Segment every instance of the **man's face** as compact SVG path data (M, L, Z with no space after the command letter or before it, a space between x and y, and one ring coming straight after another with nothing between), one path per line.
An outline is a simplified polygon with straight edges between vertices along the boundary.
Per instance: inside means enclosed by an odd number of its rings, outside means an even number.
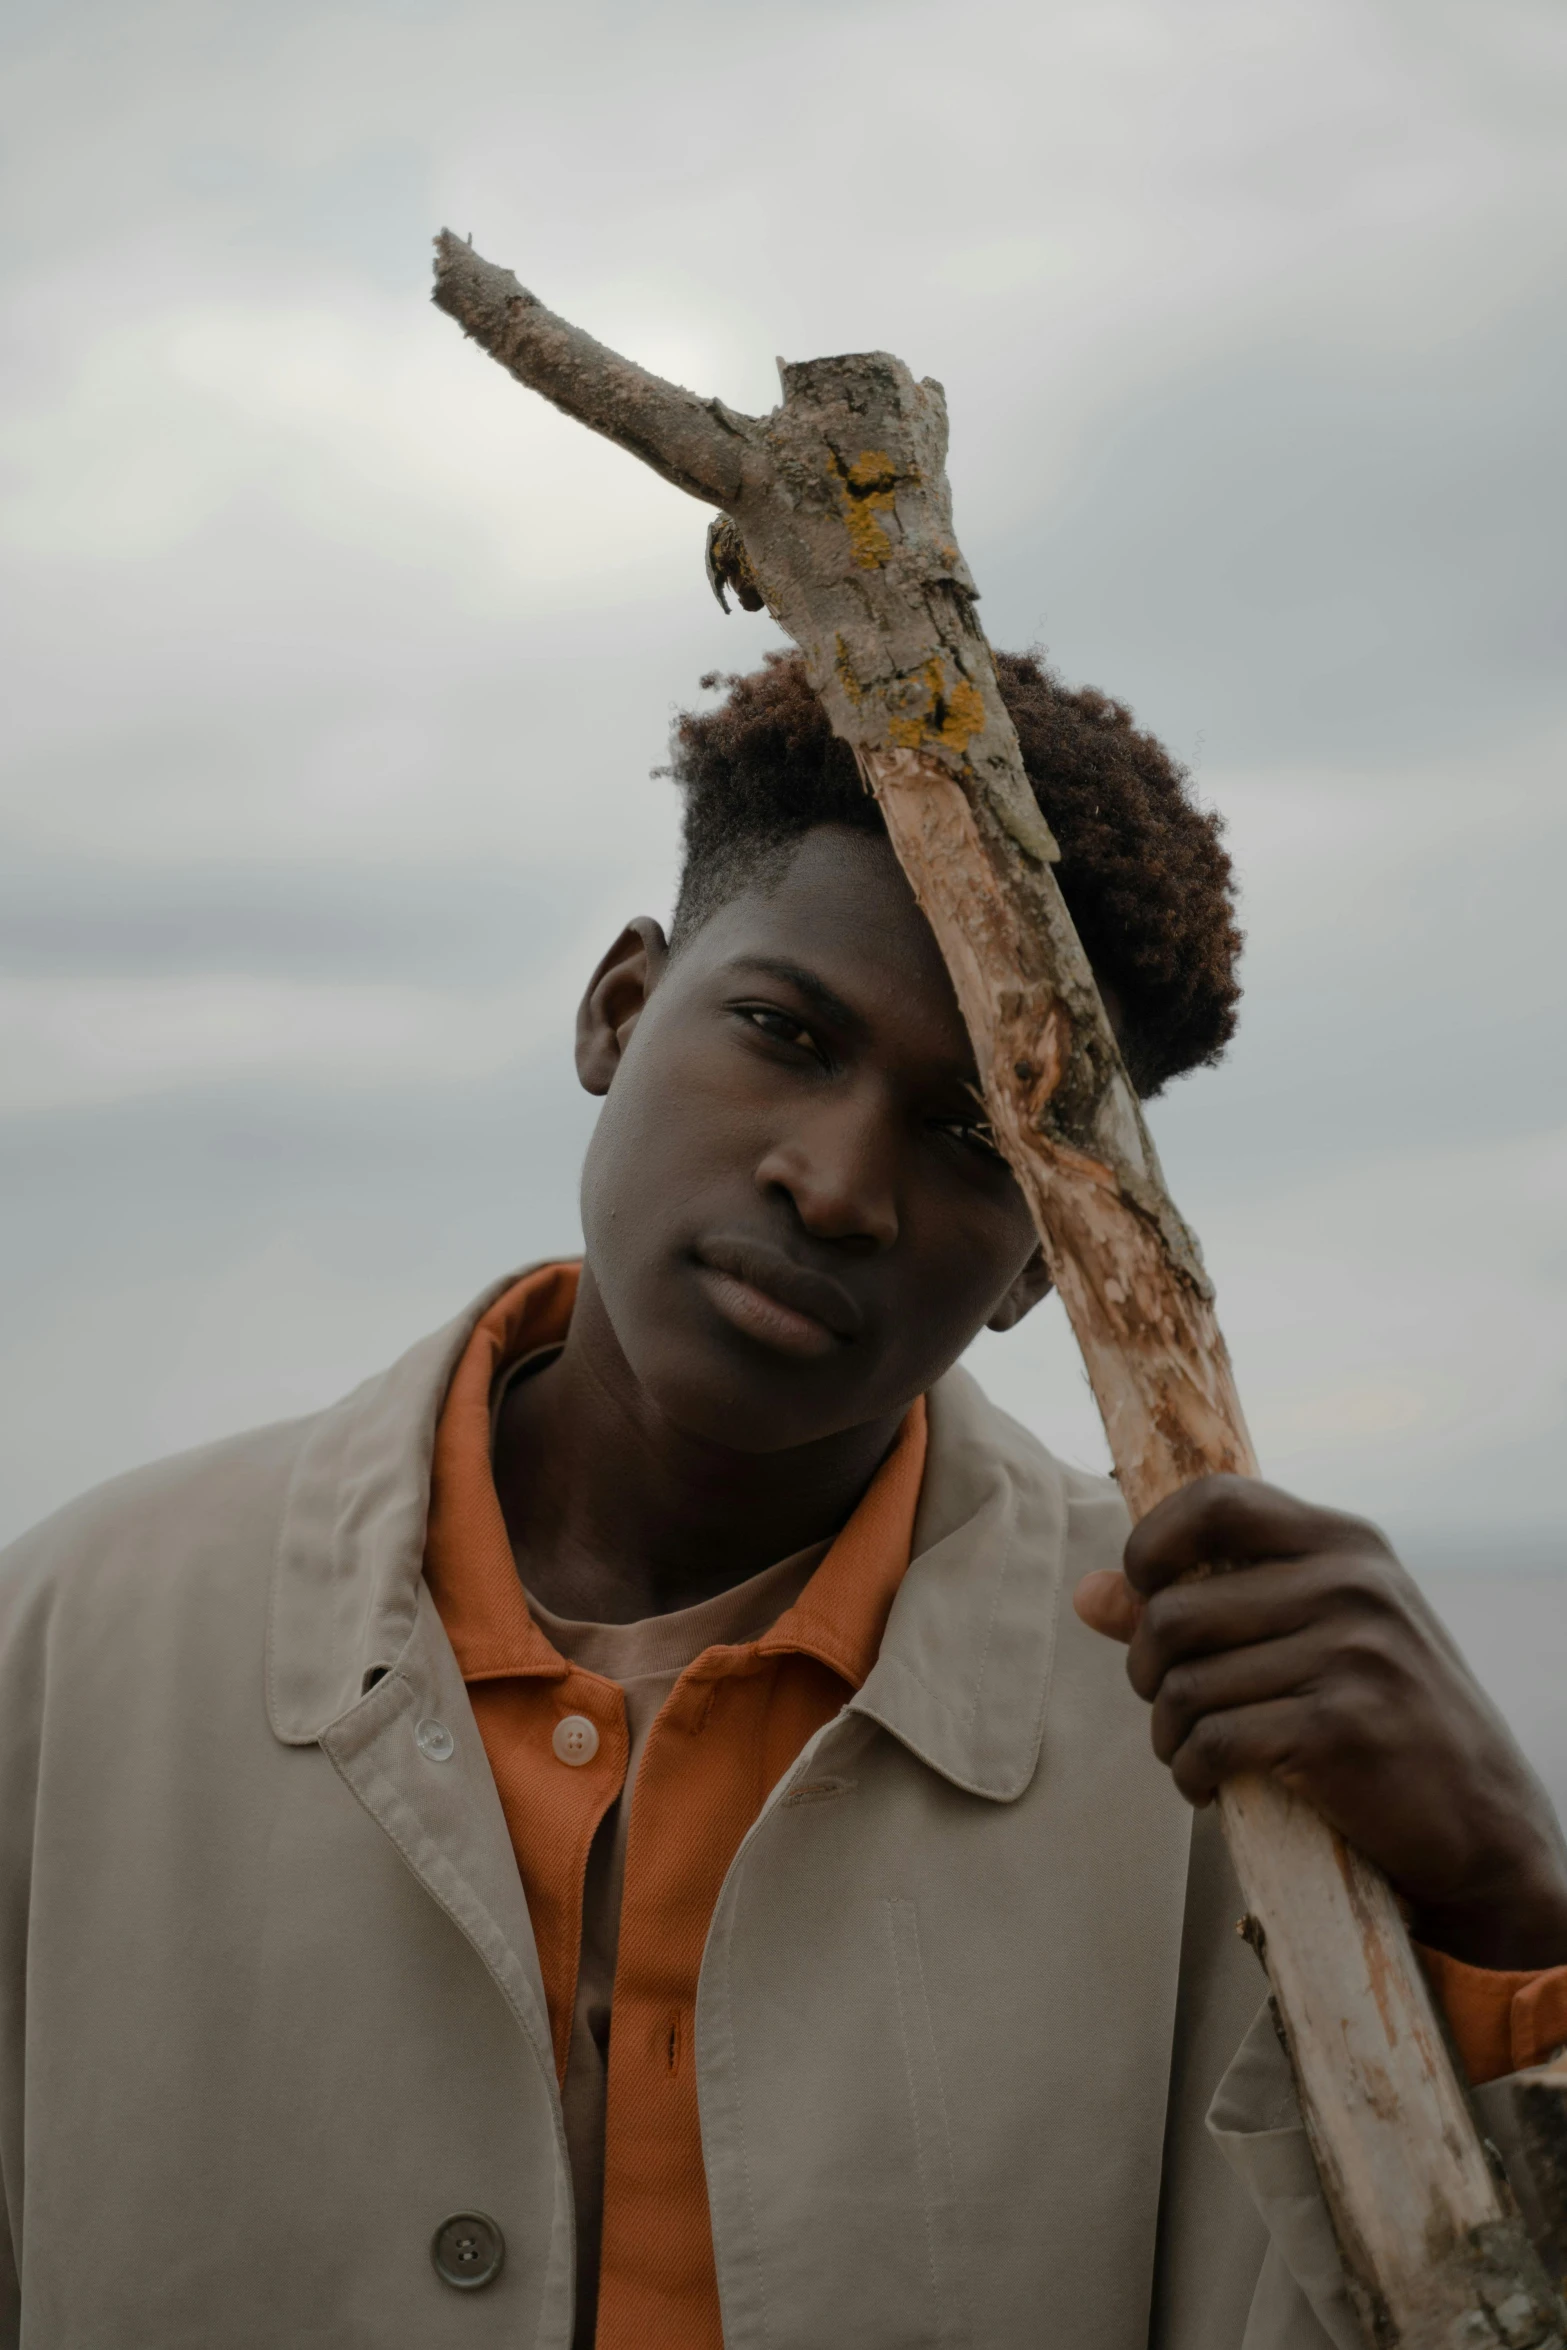
M1012 1321L1043 1289L1030 1218L1008 1168L989 1145L967 1035L933 937L885 840L834 825L807 833L782 875L729 902L670 960L655 924L633 925L601 965L580 1017L578 1067L589 1090L608 1093L583 1170L583 1216L590 1276L632 1374L662 1415L690 1434L753 1453L788 1448L900 1413L948 1367L987 1320Z

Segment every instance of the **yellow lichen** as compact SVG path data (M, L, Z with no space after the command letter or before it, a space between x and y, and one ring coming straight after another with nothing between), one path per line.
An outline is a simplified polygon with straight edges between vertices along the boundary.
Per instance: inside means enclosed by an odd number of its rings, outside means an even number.
M877 511L890 511L895 505L897 470L889 455L881 451L863 451L846 469L835 459L845 523L855 563L860 569L880 568L891 553L891 541L876 517Z
M891 551L891 541L875 514L874 507L891 508L894 502L891 493L872 497L858 503L846 502L845 524L856 566L865 569L878 568L884 565Z
M985 709L982 695L969 679L959 676L946 695L945 711L938 735L943 745L959 753L963 752L972 736L984 729Z
M974 734L982 730L986 719L983 698L977 687L959 672L949 685L940 655L931 657L918 674L918 683L924 692L923 708L916 713L896 714L888 720L888 737L893 746L906 749L939 748L962 756Z
M848 647L840 632L835 639L835 670L840 684L848 699L857 706L863 698L863 689L852 667Z

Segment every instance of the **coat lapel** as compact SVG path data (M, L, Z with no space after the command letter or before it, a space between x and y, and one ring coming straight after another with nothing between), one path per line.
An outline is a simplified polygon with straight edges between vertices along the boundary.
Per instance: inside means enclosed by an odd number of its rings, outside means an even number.
M913 1540L914 1557L893 1608L877 1663L853 1703L953 1785L996 1802L1014 1802L1029 1784L1038 1762L1055 1647L1068 1511L1062 1473L983 1393L966 1373L954 1370L932 1392L926 1478Z
M268 1627L267 1704L273 1730L287 1744L311 1744L364 1693L371 1677L394 1666L412 1635L418 1610L436 1421L453 1372L479 1318L519 1275L509 1275L489 1287L461 1316L317 1418L306 1436L289 1489L277 1547Z
M477 1321L517 1274L492 1285L456 1320L319 1418L306 1439L289 1492L277 1549L268 1629L267 1702L274 1733L286 1744L317 1744L426 1889L472 1944L508 2000L546 2081L557 2134L558 2225L570 2246L570 2192L545 1997L524 1892L489 1765L456 1660L422 1574L435 1426L451 1376ZM565 2292L569 2260L564 2254L559 2289Z

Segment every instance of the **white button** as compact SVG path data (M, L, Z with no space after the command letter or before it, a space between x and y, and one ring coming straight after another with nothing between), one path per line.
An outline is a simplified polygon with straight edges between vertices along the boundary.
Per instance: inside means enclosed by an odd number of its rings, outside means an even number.
M437 1719L428 1716L417 1724L415 1732L416 1743L429 1760L443 1762L451 1757L455 1749L455 1740L449 1729Z
M562 1718L555 1727L552 1738L553 1751L560 1760L573 1767L584 1765L593 1759L599 1748L599 1732L590 1718L574 1714Z

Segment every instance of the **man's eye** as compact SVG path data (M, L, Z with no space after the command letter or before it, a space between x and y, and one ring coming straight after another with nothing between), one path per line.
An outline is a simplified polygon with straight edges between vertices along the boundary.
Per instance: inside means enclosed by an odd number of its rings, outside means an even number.
M818 1054L820 1049L810 1030L794 1017L773 1007L761 1006L737 1006L742 1018L757 1030L775 1041Z

